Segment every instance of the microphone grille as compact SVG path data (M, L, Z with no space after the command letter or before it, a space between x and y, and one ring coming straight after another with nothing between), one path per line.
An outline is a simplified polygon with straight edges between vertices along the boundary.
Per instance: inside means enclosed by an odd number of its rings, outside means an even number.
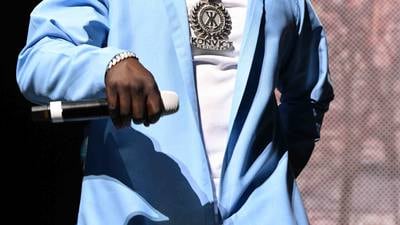
M177 94L175 92L171 91L162 91L160 92L165 111L163 114L171 114L176 112L177 110L178 112L179 104L179 98Z

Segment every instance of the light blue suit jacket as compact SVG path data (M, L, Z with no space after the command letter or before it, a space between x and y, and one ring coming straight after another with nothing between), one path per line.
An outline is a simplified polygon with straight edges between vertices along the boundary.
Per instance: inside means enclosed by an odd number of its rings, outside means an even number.
M45 103L51 100L74 100L104 98L104 77L107 64L114 55L126 50L135 52L144 66L154 75L160 90L174 90L180 97L180 110L175 114L161 118L157 124L147 127L132 124L131 128L116 130L109 119L90 123L87 160L78 221L80 225L166 224L183 225L211 224L238 225L280 225L309 224L293 174L296 164L305 164L319 136L319 127L333 97L333 93L329 78L327 45L324 31L309 1L305 0L249 0L243 40L237 71L237 78L230 117L229 138L223 163L221 185L218 200L213 187L200 125L191 50L189 42L189 28L185 0L45 0L32 12L27 43L18 58L17 80L21 90L28 99L36 103ZM277 105L274 93L276 87L282 92L281 105Z

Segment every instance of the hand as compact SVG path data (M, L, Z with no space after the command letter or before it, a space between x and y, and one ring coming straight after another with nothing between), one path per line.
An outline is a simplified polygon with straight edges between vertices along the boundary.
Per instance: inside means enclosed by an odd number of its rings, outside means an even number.
M157 122L164 109L159 90L152 74L135 58L128 58L121 61L108 70L105 77L106 93L108 103L111 117L115 126L118 128L129 126L131 118L135 124L139 124L143 123L146 126Z

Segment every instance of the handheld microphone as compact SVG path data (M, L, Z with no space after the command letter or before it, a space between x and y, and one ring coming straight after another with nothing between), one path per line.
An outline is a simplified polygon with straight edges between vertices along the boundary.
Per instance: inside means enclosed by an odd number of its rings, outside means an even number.
M106 99L96 99L98 100L70 101L52 101L48 104L50 105L34 106L31 108L32 116L32 120L36 122L46 122L59 123L73 121L83 121L90 120L103 119L110 116L108 106ZM161 97L165 110L163 111L161 116L168 115L174 113L178 111L179 105L179 100L178 96L175 92L169 91L160 91Z

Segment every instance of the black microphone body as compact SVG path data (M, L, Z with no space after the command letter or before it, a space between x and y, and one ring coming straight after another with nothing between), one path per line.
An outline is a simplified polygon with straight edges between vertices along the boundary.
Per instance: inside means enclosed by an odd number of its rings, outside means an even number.
M110 113L106 99L99 99L95 100L73 101L52 101L49 105L35 106L31 107L32 117L33 122L49 122L58 123L62 122L83 121L100 119L104 119L110 116ZM161 91L161 95L163 103L165 110L162 114L162 116L167 115L174 113L178 110L179 103L176 93L169 91Z
M98 99L100 100L82 101L76 101L68 102L70 101L61 102L62 111L60 121L55 118L51 110L50 105L40 106L32 106L32 120L36 122L62 122L83 121L88 120L103 119L109 117L109 111L107 101L104 99Z

